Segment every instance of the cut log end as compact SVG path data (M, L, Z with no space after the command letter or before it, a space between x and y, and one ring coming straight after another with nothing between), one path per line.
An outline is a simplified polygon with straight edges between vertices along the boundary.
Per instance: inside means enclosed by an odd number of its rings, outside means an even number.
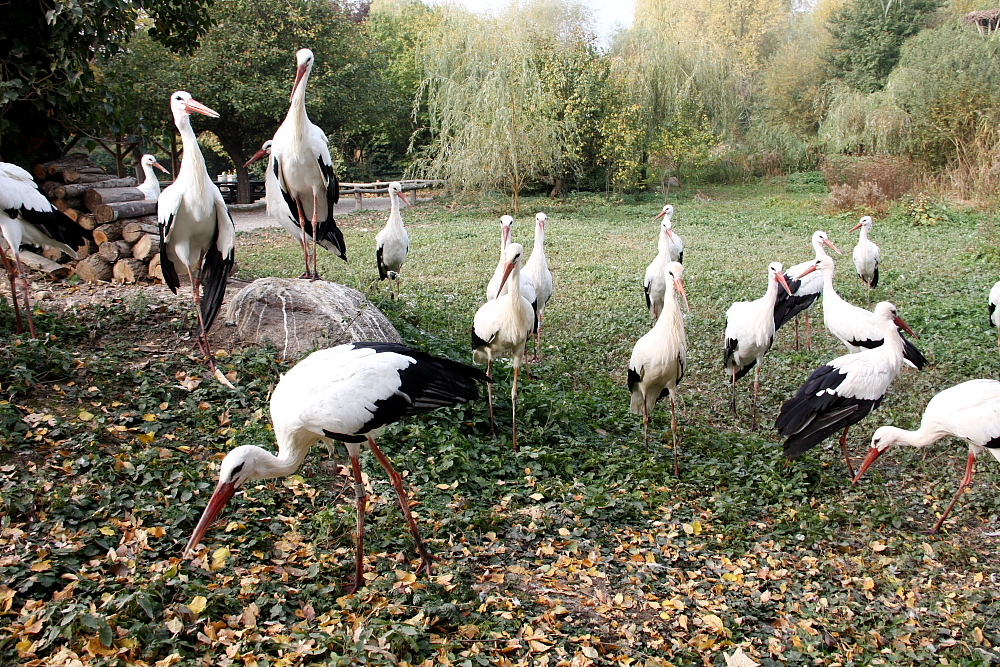
M132 249L132 256L138 260L149 261L152 256L159 253L160 249L160 239L158 231L156 234L146 234L137 241Z
M98 255L95 254L78 263L75 270L77 275L83 280L89 283L106 282L112 280L113 274L113 269L111 264Z
M148 275L148 271L146 263L140 260L132 258L120 259L115 265L114 263L113 272L113 277L115 282L132 284L146 279Z

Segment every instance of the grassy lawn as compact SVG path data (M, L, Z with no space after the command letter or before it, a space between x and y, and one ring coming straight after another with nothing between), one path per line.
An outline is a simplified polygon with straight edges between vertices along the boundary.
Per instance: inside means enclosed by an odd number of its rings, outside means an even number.
M967 446L949 439L925 452L894 448L853 488L833 439L787 465L772 427L779 408L816 366L847 351L824 330L817 305L812 351L795 350L791 323L781 331L763 366L758 429L749 430L750 381L738 385L739 418L728 415L729 386L721 362L726 307L763 294L770 260L792 265L811 257L810 234L823 228L840 248L836 285L842 297L864 306L865 291L850 260L856 216L827 216L822 196L775 183L702 190L708 201L684 193L675 198L674 230L684 239L689 369L679 389L680 477L674 478L667 405L654 412L654 444L644 453L640 418L629 413L625 376L632 345L650 326L640 283L656 251L658 199L610 205L598 195L576 195L564 203L528 199L514 227L514 239L530 248L535 210L548 212L546 251L555 285L543 328L544 357L519 386L519 454L510 450L510 366L494 366L499 438L489 438L485 401L412 419L388 428L379 440L408 483L421 531L438 560L433 577L412 576L419 562L387 479L371 456L364 459L370 490L368 585L352 597L342 592L353 561L354 512L347 479L319 446L295 477L251 485L230 503L196 559L180 560L181 550L213 488L219 460L235 444L273 446L266 399L283 369L272 349L231 350L221 369L238 373L236 392L201 377L201 366L185 354L192 321L186 310L135 296L36 319L48 342L8 335L0 353L0 581L0 664L191 665L395 664L626 665L719 665L737 646L764 665L988 664L1000 639L995 562L998 476L991 457L984 457L940 536L923 536L952 498L964 468ZM996 223L981 213L954 211L936 226L916 226L903 209L876 221L871 238L882 247L881 282L872 299L894 302L932 364L922 372L904 371L879 409L852 431L851 452L859 462L875 428L886 423L913 429L931 395L966 379L995 377L1000 352L986 316L986 294L996 278ZM470 198L424 204L402 211L412 240L400 300L392 301L375 281L374 239L387 213L361 211L342 220L350 264L323 256L322 274L367 292L413 346L468 362L470 325L497 260L502 199ZM302 271L299 247L279 229L240 235L238 277L296 276ZM10 309L0 310L1 330L14 331Z

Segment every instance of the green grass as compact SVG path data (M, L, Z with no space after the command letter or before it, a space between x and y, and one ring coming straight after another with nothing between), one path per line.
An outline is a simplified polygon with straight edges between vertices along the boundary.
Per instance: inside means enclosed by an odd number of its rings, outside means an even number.
M422 532L438 559L433 577L407 577L418 561L387 481L374 460L364 462L370 481L368 586L354 596L342 595L353 559L354 511L342 477L319 447L292 479L248 486L206 538L206 559L181 561L180 552L214 485L219 457L238 443L274 447L267 420L267 397L282 372L272 349L235 350L221 365L238 373L237 392L207 379L189 392L177 380L202 368L179 351L192 320L185 312L128 302L37 321L58 339L42 343L11 336L2 352L0 495L1 652L21 664L71 651L87 664L153 664L176 653L184 664L417 664L428 659L457 664L717 664L739 644L761 664L983 664L1000 639L993 579L996 523L997 467L984 458L940 537L922 536L951 499L962 473L967 447L948 439L924 453L900 449L884 457L857 487L850 487L836 443L826 443L787 465L771 423L781 404L816 366L846 351L825 332L817 306L812 351L794 349L791 324L781 331L763 366L758 430L748 429L749 381L738 386L739 419L730 416L721 349L725 310L733 301L757 298L765 290L767 262L807 260L811 231L823 228L840 248L837 283L841 295L863 306L864 290L850 260L856 216L826 216L821 197L797 182L706 190L707 203L684 193L676 199L675 230L684 238L689 367L679 392L681 477L674 478L666 407L657 407L652 451L643 452L640 418L629 413L625 374L632 345L650 326L640 287L645 266L655 255L659 201L642 198L613 206L597 195L576 195L565 203L528 199L513 231L529 247L534 211L549 215L546 252L556 285L544 325L544 358L519 387L519 454L510 451L509 366L495 367L499 438L488 438L484 401L391 425L379 441L406 478ZM853 431L851 451L860 458L875 427L884 424L913 428L931 394L968 378L994 377L1000 353L986 317L986 293L996 278L995 222L978 213L950 210L948 223L915 227L902 209L873 227L883 255L881 284L872 297L894 301L932 363L924 372L903 372L878 410ZM369 293L411 345L468 361L469 327L496 262L502 199L467 199L404 209L411 240L401 299L392 301L375 281L374 240L386 213L360 212L342 220L351 263L322 257L321 273ZM239 236L239 278L299 275L299 248L278 229ZM152 330L165 342L158 355L135 348ZM12 331L10 312L0 310L0 327Z

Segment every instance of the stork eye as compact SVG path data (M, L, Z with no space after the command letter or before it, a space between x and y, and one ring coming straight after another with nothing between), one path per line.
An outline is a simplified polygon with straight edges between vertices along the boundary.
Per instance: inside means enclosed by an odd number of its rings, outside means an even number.
M241 462L241 463L234 467L232 471L231 472L231 480L239 473L240 473L244 466L245 462Z

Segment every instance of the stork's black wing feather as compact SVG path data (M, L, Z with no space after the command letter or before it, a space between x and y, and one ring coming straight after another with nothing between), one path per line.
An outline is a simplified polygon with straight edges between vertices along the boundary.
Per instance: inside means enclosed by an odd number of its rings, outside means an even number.
M641 381L641 377L640 373L635 371L633 368L629 367L627 377L627 385L630 392L634 390L635 386Z
M996 304L992 303L988 303L989 315L989 325L993 327L997 326L993 323L993 316L996 309Z
M322 157L318 157L318 162L322 173L327 183L326 197L328 214L327 219L318 223L317 235L318 239L331 243L336 249L336 254L346 261L346 244L341 230L337 227L334 215L334 207L339 201L339 181L333 169L332 165L324 164Z
M383 246L379 245L376 251L377 263L379 274L379 281L384 280L388 278L388 270L384 263L383 258Z
M201 310L206 336L221 308L224 299L226 286L229 275L234 264L234 254L232 250L224 257L220 251L214 242L206 253L201 272L201 281L204 290L201 302Z
M733 361L733 358L738 347L738 339L727 339L724 351L724 366L728 369L729 364ZM738 380L745 376L749 371L753 369L756 364L756 358L747 365L737 370L734 381Z
M870 286L873 288L877 287L879 278L879 270L877 262L873 272L872 280Z
M22 206L18 209L10 209L5 212L12 218L21 217L25 222L33 225L50 238L65 244L74 249L84 245L92 236L62 212L54 208L48 211L41 211Z
M163 275L164 282L175 295L180 285L179 277L176 272L174 265L167 252L167 236L174 220L174 214L171 214L166 222L159 224L161 256L161 271Z
M796 295L802 281L792 279L785 273L791 294L786 293L783 288L779 289L775 303L773 318L776 332L783 325L808 308L815 302L820 294Z
M445 358L435 356L394 343L364 342L353 344L357 348L369 348L381 353L392 352L412 358L416 361L399 372L400 386L393 395L375 402L376 410L372 417L358 432L365 433L408 416L422 413L438 408L476 400L479 396L479 383L492 381L485 373L477 368Z
M903 342L903 358L911 362L918 370L922 370L927 363L927 359L915 345L905 337L901 335Z
M792 398L783 404L775 423L779 434L787 437L783 448L785 457L792 458L810 449L830 435L860 421L879 405L882 398L872 400L842 397L836 390L848 376L832 366L824 365L813 372Z

